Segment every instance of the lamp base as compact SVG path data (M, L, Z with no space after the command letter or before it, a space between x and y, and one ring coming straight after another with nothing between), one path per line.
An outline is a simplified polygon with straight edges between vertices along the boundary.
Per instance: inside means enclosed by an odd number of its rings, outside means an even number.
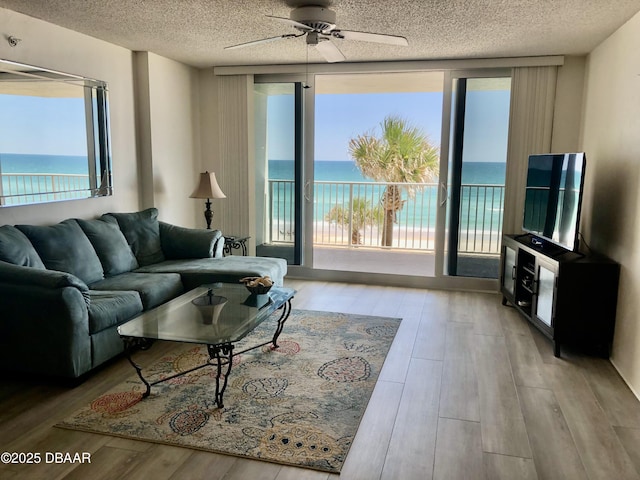
M207 198L206 205L206 209L204 212L204 214L207 226L207 229L211 230L211 225L213 216L213 212L211 209L211 201Z

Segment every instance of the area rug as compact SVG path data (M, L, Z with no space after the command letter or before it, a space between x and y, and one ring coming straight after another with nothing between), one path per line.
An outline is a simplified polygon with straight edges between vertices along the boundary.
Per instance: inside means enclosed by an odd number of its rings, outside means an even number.
M344 462L401 319L312 311L294 310L286 323L275 351L266 346L235 357L224 396L224 408L217 408L214 401L215 385L215 367L207 367L152 387L150 396L142 400L143 386L133 369L129 379L101 396L56 426L185 447L338 473ZM155 379L167 377L207 361L206 347L177 344L169 355L150 366L142 365L145 378ZM269 319L236 346L235 351L270 340L276 323Z

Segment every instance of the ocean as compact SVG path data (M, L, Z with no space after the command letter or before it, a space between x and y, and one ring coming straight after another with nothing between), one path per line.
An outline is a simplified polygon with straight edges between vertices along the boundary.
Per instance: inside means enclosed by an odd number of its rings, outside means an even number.
M376 181L363 176L353 161L325 161L314 161L314 180L319 181L371 182ZM502 162L468 162L463 165L462 178L462 183L472 185L504 185L506 164ZM293 162L289 160L269 160L269 179L274 180L293 180Z
M57 155L25 154L0 153L0 170L4 173L51 173L74 174L88 174L88 161L87 156Z
M460 226L462 231L470 231L479 228L496 232L501 230L506 164L503 162L468 162L463 165L462 178L463 185L460 214ZM314 161L314 179L317 183L314 198L314 221L321 223L334 205L347 205L350 196L366 198L372 205L377 204L383 192L383 186L371 185L350 186L337 184L323 185L322 182L344 182L375 183L373 179L363 176L353 161L321 161ZM407 201L398 216L398 225L418 226L431 229L435 228L436 218L435 212L438 204L438 181L433 181L434 185L416 193L412 198L405 191L402 198ZM287 182L278 185L272 195L274 204L272 212L282 219L292 215L292 200L291 184ZM293 180L293 162L289 160L269 160L269 180Z
M49 201L74 198L85 198L89 195L88 164L87 156L0 153L0 173L2 173L2 193L5 197L4 205L16 205L26 203ZM80 177L54 177L50 174L83 175ZM51 194L53 190L66 193ZM35 176L31 174L41 174Z

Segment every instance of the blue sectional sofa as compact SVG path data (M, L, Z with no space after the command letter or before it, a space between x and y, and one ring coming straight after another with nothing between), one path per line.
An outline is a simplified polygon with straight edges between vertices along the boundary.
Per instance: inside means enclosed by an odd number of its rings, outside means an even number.
M158 221L158 211L154 208L134 213L110 213L93 220L69 219L52 226L0 225L0 369L5 370L77 378L124 351L116 327L145 311L160 305L190 289L203 284L218 282L237 282L244 276L270 276L276 285L282 285L288 267L283 259L240 256L223 256L224 238L219 230L188 229Z

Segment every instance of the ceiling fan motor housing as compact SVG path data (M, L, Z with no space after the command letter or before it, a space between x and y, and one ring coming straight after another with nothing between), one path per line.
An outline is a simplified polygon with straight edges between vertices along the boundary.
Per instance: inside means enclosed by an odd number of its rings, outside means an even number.
M290 19L297 22L305 25L317 32L327 32L333 30L336 26L336 15L334 11L320 6L303 6L295 9L290 12Z

